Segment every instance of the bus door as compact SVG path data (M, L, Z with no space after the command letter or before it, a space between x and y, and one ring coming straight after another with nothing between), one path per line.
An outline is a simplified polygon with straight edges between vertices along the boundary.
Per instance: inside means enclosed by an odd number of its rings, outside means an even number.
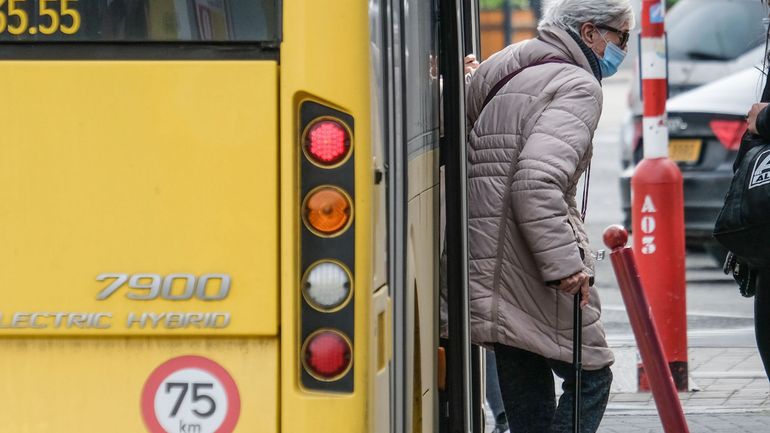
M484 422L485 382L485 366L483 349L479 346L473 345L471 349L471 405L472 411L471 418L474 432L483 432L485 427ZM474 54L481 61L479 8L479 4L478 0L462 0L463 16L463 46L465 55Z
M446 342L447 371L446 376L446 406L441 408L442 431L454 433L483 432L483 412L481 351L471 346L470 339L467 246L466 137L464 56L471 53L479 53L478 0L440 0L441 38L441 72L443 79L443 121L442 160L444 164L444 206L446 223L445 237L447 268L446 275L448 323L448 338Z
M392 327L387 331L392 337L392 361L375 369L375 432L434 432L437 411L436 362L438 298L437 293L438 218L438 194L439 84L437 58L438 47L436 2L413 0L371 0L370 5L371 44L373 71L373 122L381 124L374 127L374 143L382 142L382 155L375 154L375 168L383 171L383 181L376 188L383 209L377 219L387 218L387 227L374 229L387 239L387 251L375 254L375 269L380 265L386 270L388 296L392 307ZM373 307L374 317L384 304L376 292ZM382 273L375 271L375 278Z
M393 325L392 292L398 277L402 274L402 270L393 268L401 264L393 261L395 244L395 207L393 203L395 182L392 165L395 158L390 152L394 149L392 132L393 118L393 69L391 9L388 0L370 0L368 5L370 38L370 74L372 149L375 180L373 199L373 217L374 235L372 256L373 260L373 293L371 309L370 340L372 344L370 366L373 378L372 405L372 433L393 433L396 420L394 411L395 405L395 381L393 375Z

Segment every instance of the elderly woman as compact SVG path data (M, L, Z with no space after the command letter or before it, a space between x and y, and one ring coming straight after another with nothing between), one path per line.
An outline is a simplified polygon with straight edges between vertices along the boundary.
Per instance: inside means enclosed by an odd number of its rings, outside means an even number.
M578 210L576 196L578 180L589 166L592 154L592 140L602 109L601 80L615 73L624 56L634 19L629 0L554 0L547 2L537 38L509 46L482 63L473 76L467 96L468 118L471 125L468 168L470 281L473 341L494 347L501 390L511 432L570 432L575 383L572 372L573 294L581 293L583 345L583 432L596 432L606 407L612 376L609 367L614 359L605 339L600 304L593 282L593 261L583 223L585 208ZM553 373L564 379L563 394L556 405Z

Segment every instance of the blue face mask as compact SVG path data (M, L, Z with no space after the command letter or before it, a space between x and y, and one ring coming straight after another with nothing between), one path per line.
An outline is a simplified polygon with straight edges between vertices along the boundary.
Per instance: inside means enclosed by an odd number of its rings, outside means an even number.
M603 78L609 77L615 74L626 56L626 52L622 50L617 46L615 44L608 41L602 36L607 44L605 49L604 56L600 58L597 56L599 62L602 75Z

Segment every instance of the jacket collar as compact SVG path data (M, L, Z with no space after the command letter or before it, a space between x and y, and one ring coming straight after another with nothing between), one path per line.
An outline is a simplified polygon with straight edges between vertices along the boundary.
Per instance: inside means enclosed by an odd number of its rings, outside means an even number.
M601 72L596 54L586 45L578 35L571 31L562 29L553 25L546 25L540 29L539 39L560 51L569 60L571 60L591 74L600 82L602 78Z
M592 49L588 47L582 39L576 34L573 31L569 30L567 32L573 39L578 45L588 61L592 71L597 80L601 83L602 77L603 79L600 66L599 67L598 57Z

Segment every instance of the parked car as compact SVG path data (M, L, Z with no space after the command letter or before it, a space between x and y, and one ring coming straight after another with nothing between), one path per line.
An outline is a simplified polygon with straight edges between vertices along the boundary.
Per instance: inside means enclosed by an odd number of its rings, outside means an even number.
M761 62L764 54L765 33L762 18L768 15L762 2L755 0L681 0L671 8L666 17L669 63L668 68L669 98L676 95ZM642 107L638 69L638 62L629 93L629 110L621 129L622 144L621 161L623 169L641 160L641 127Z
M684 183L685 238L688 248L704 248L717 260L723 259L725 251L717 245L712 236L714 223L721 208L732 177L732 165L747 127L745 116L752 104L760 99L764 77L761 64L731 75L677 96L668 100L669 153L671 159L677 162L682 172ZM631 227L631 199L630 180L635 167L628 167L621 176L621 199L627 227Z

